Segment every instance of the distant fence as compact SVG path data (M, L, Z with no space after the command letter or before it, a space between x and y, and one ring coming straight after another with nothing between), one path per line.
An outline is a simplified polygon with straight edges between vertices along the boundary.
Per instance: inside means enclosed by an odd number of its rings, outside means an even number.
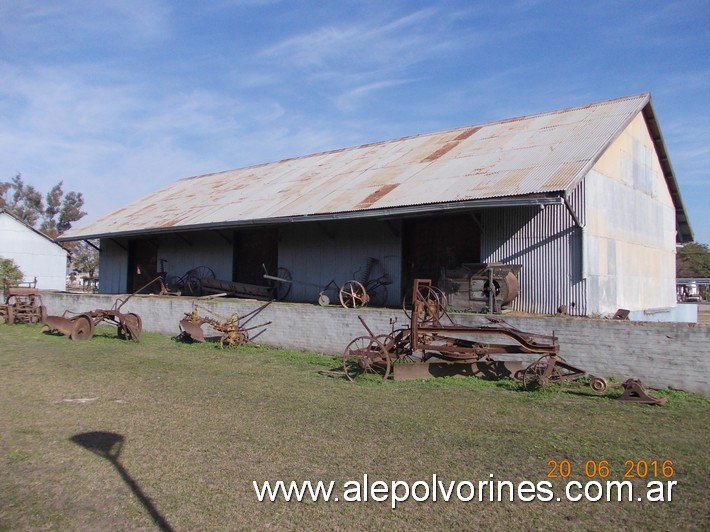
M504 316L505 322L524 331L558 335L562 355L568 362L595 375L620 379L639 378L648 386L655 388L669 388L710 395L710 325L679 323L658 323L564 317L522 317ZM272 322L257 341L264 345L336 355L341 353L352 338L367 334L357 317L361 315L375 334L388 333L392 327L403 327L409 322L402 309L346 309L336 306L321 307L315 304L272 303L261 313L254 323ZM139 314L142 318L144 330L174 336L179 333L179 322L196 302L222 315L238 314L243 315L264 303L231 299L197 300L185 297L155 296L133 296L121 310ZM41 294L50 314L61 314L67 309L77 312L111 308L117 296L49 292ZM473 314L454 314L457 323L468 325L479 323L486 318Z

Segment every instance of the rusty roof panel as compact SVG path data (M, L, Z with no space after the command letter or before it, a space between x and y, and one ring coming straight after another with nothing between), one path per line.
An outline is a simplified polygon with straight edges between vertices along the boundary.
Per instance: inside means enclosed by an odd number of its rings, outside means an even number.
M169 227L194 227L235 224L258 220L342 213L511 196L552 193L571 190L598 159L609 144L650 101L648 93L564 110L343 149L218 173L183 179L82 227L70 230L63 238L97 237Z

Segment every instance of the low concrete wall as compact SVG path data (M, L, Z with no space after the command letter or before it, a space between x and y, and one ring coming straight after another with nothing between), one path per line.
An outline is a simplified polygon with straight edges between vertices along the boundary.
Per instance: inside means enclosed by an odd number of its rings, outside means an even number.
M655 388L670 388L710 395L710 325L679 323L654 323L563 317L522 317L506 316L504 321L520 330L558 336L561 349L561 356L571 364L579 367L594 375L624 379L632 377L641 379L646 385ZM389 333L393 325L397 328L409 324L403 311L395 309L361 309L356 311L334 306L322 307L316 305L285 303L272 303L250 322L249 326L272 321L257 342L265 345L339 355L351 339L367 334L357 316L362 317L375 334ZM144 330L175 336L179 333L179 322L196 302L224 316L236 313L243 316L263 303L237 300L198 300L182 297L134 296L122 308L122 312L135 312L142 317ZM65 310L84 311L112 308L116 296L57 293L43 293L42 297L49 313L61 315ZM471 314L454 314L456 322L463 325L481 324L486 318Z

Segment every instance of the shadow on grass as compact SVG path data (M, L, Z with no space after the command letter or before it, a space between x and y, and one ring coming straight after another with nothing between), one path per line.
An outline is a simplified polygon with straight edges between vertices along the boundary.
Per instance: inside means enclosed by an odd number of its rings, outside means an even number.
M172 531L173 529L155 507L152 502L142 491L138 485L128 473L119 461L119 457L124 441L124 437L117 433L97 431L78 434L71 437L70 440L76 444L107 460L113 465L120 475L122 479L138 499L150 515L156 525L160 530L167 531Z

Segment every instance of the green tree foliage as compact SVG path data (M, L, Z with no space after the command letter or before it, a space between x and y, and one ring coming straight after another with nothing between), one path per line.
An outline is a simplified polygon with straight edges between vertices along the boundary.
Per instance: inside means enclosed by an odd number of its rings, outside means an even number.
M82 241L75 243L72 252L72 264L75 269L79 271L88 273L92 278L99 265L99 254L95 247L86 242ZM92 243L96 245L97 241Z
M29 225L39 229L49 236L53 238L65 232L71 227L72 223L82 218L87 213L82 210L84 202L82 193L71 191L64 194L63 181L54 186L45 197L32 185L25 184L19 173L10 181L0 183L0 208L8 211Z
M7 259L0 257L0 279L6 279L10 285L16 285L22 281L25 276L21 270L12 259Z
M685 245L678 250L676 258L676 274L678 278L710 278L710 248L707 244L693 243Z

